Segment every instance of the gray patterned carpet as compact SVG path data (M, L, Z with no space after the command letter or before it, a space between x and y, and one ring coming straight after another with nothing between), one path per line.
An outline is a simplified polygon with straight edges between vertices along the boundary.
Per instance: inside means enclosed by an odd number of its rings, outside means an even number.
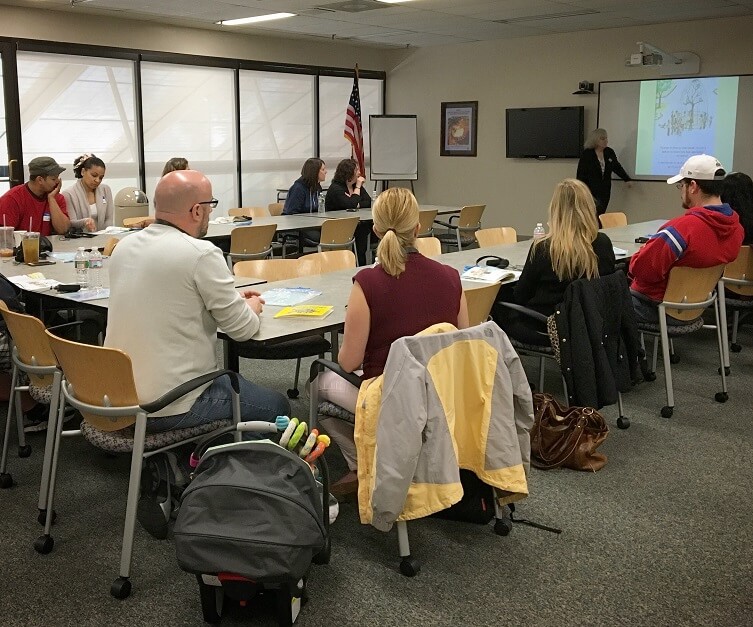
M706 332L675 342L682 361L674 367L677 405L672 420L658 417L664 398L662 379L644 384L624 398L632 426L627 432L613 428L603 448L610 458L606 467L596 475L569 471L532 471L529 499L519 506L519 515L565 530L559 536L519 524L507 538L497 537L490 528L429 519L409 525L413 552L422 562L422 573L410 580L398 574L396 534L383 534L359 524L355 507L345 503L332 530L333 556L330 565L313 567L309 580L310 602L302 609L299 626L507 625L753 625L751 594L753 559L753 415L750 392L753 381L753 333L746 327L741 334L744 351L733 355L729 403L719 405L712 399L719 386L712 333ZM38 556L31 543L42 532L36 521L36 498L44 436L30 437L34 452L30 459L10 458L16 487L0 493L1 619L3 626L80 625L85 626L202 625L196 581L177 567L171 540L157 541L137 528L132 596L124 602L111 598L107 590L117 570L127 477L128 459L107 457L76 438L62 442L54 552ZM244 373L259 382L283 390L289 387L293 363L243 362ZM272 606L256 603L246 608L228 607L223 624L275 625ZM345 469L335 449L329 456L335 477ZM604 410L611 428L616 420L615 407ZM305 400L294 402L295 412L306 414ZM535 363L526 361L531 380L536 380ZM552 370L548 379L558 393L558 378Z

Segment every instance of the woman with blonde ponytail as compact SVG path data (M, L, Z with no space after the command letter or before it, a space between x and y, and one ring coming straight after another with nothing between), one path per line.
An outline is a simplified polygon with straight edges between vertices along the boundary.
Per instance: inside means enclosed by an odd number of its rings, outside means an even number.
M358 372L363 380L382 375L391 344L401 337L413 335L434 324L448 322L460 328L468 327L468 313L458 273L455 269L423 256L415 249L414 244L419 227L418 203L412 193L404 188L390 188L380 194L372 206L373 231L381 240L377 249L378 263L356 273L347 308L343 341L338 356L339 365L349 372ZM333 494L341 496L357 491L357 464L352 425L338 419L322 419L321 423L338 445L351 471L330 487ZM319 375L318 386L320 397L354 413L359 390L330 370Z
M612 243L607 235L599 231L593 197L584 183L575 179L566 179L557 184L549 208L549 234L533 243L526 263L514 291L513 301L548 316L554 313L556 307L563 299L566 288L574 280L581 278L594 278L615 272L615 258ZM530 344L549 345L549 339L545 326L526 316L511 315L499 322L507 333L519 341Z

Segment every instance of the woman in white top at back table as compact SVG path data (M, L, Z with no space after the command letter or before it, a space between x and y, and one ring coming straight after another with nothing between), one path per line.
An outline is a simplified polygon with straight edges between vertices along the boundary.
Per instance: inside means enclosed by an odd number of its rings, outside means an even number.
M73 169L74 174L78 181L74 185L63 192L66 199L68 212L71 223L71 227L84 229L88 231L98 231L113 225L113 218L114 206L112 193L109 186L102 184L106 170L104 162L93 154L83 154L74 162Z

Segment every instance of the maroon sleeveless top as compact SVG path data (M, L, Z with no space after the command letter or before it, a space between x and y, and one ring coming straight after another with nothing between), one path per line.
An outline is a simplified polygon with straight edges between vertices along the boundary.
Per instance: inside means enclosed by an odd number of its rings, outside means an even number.
M362 269L354 277L362 289L370 310L370 331L365 351L363 367L363 379L382 375L391 345L398 338L415 334L434 324L444 322L456 325L462 292L461 282L457 270L426 257L417 252L410 252L407 256L405 271L398 277L389 276L380 265Z

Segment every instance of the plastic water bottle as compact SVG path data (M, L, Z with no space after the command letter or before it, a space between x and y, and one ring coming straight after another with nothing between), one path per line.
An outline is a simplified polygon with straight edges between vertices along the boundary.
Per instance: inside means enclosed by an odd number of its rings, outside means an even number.
M318 213L322 213L325 212L325 193L321 191L318 195Z
M102 255L97 248L94 248L89 255L89 287L99 290L103 287L102 280L102 275L103 259Z
M537 224L533 232L533 240L538 240L546 236L546 233L542 223L537 223Z
M75 271L77 283L83 288L88 286L89 256L84 247L79 247L75 256L74 261Z

